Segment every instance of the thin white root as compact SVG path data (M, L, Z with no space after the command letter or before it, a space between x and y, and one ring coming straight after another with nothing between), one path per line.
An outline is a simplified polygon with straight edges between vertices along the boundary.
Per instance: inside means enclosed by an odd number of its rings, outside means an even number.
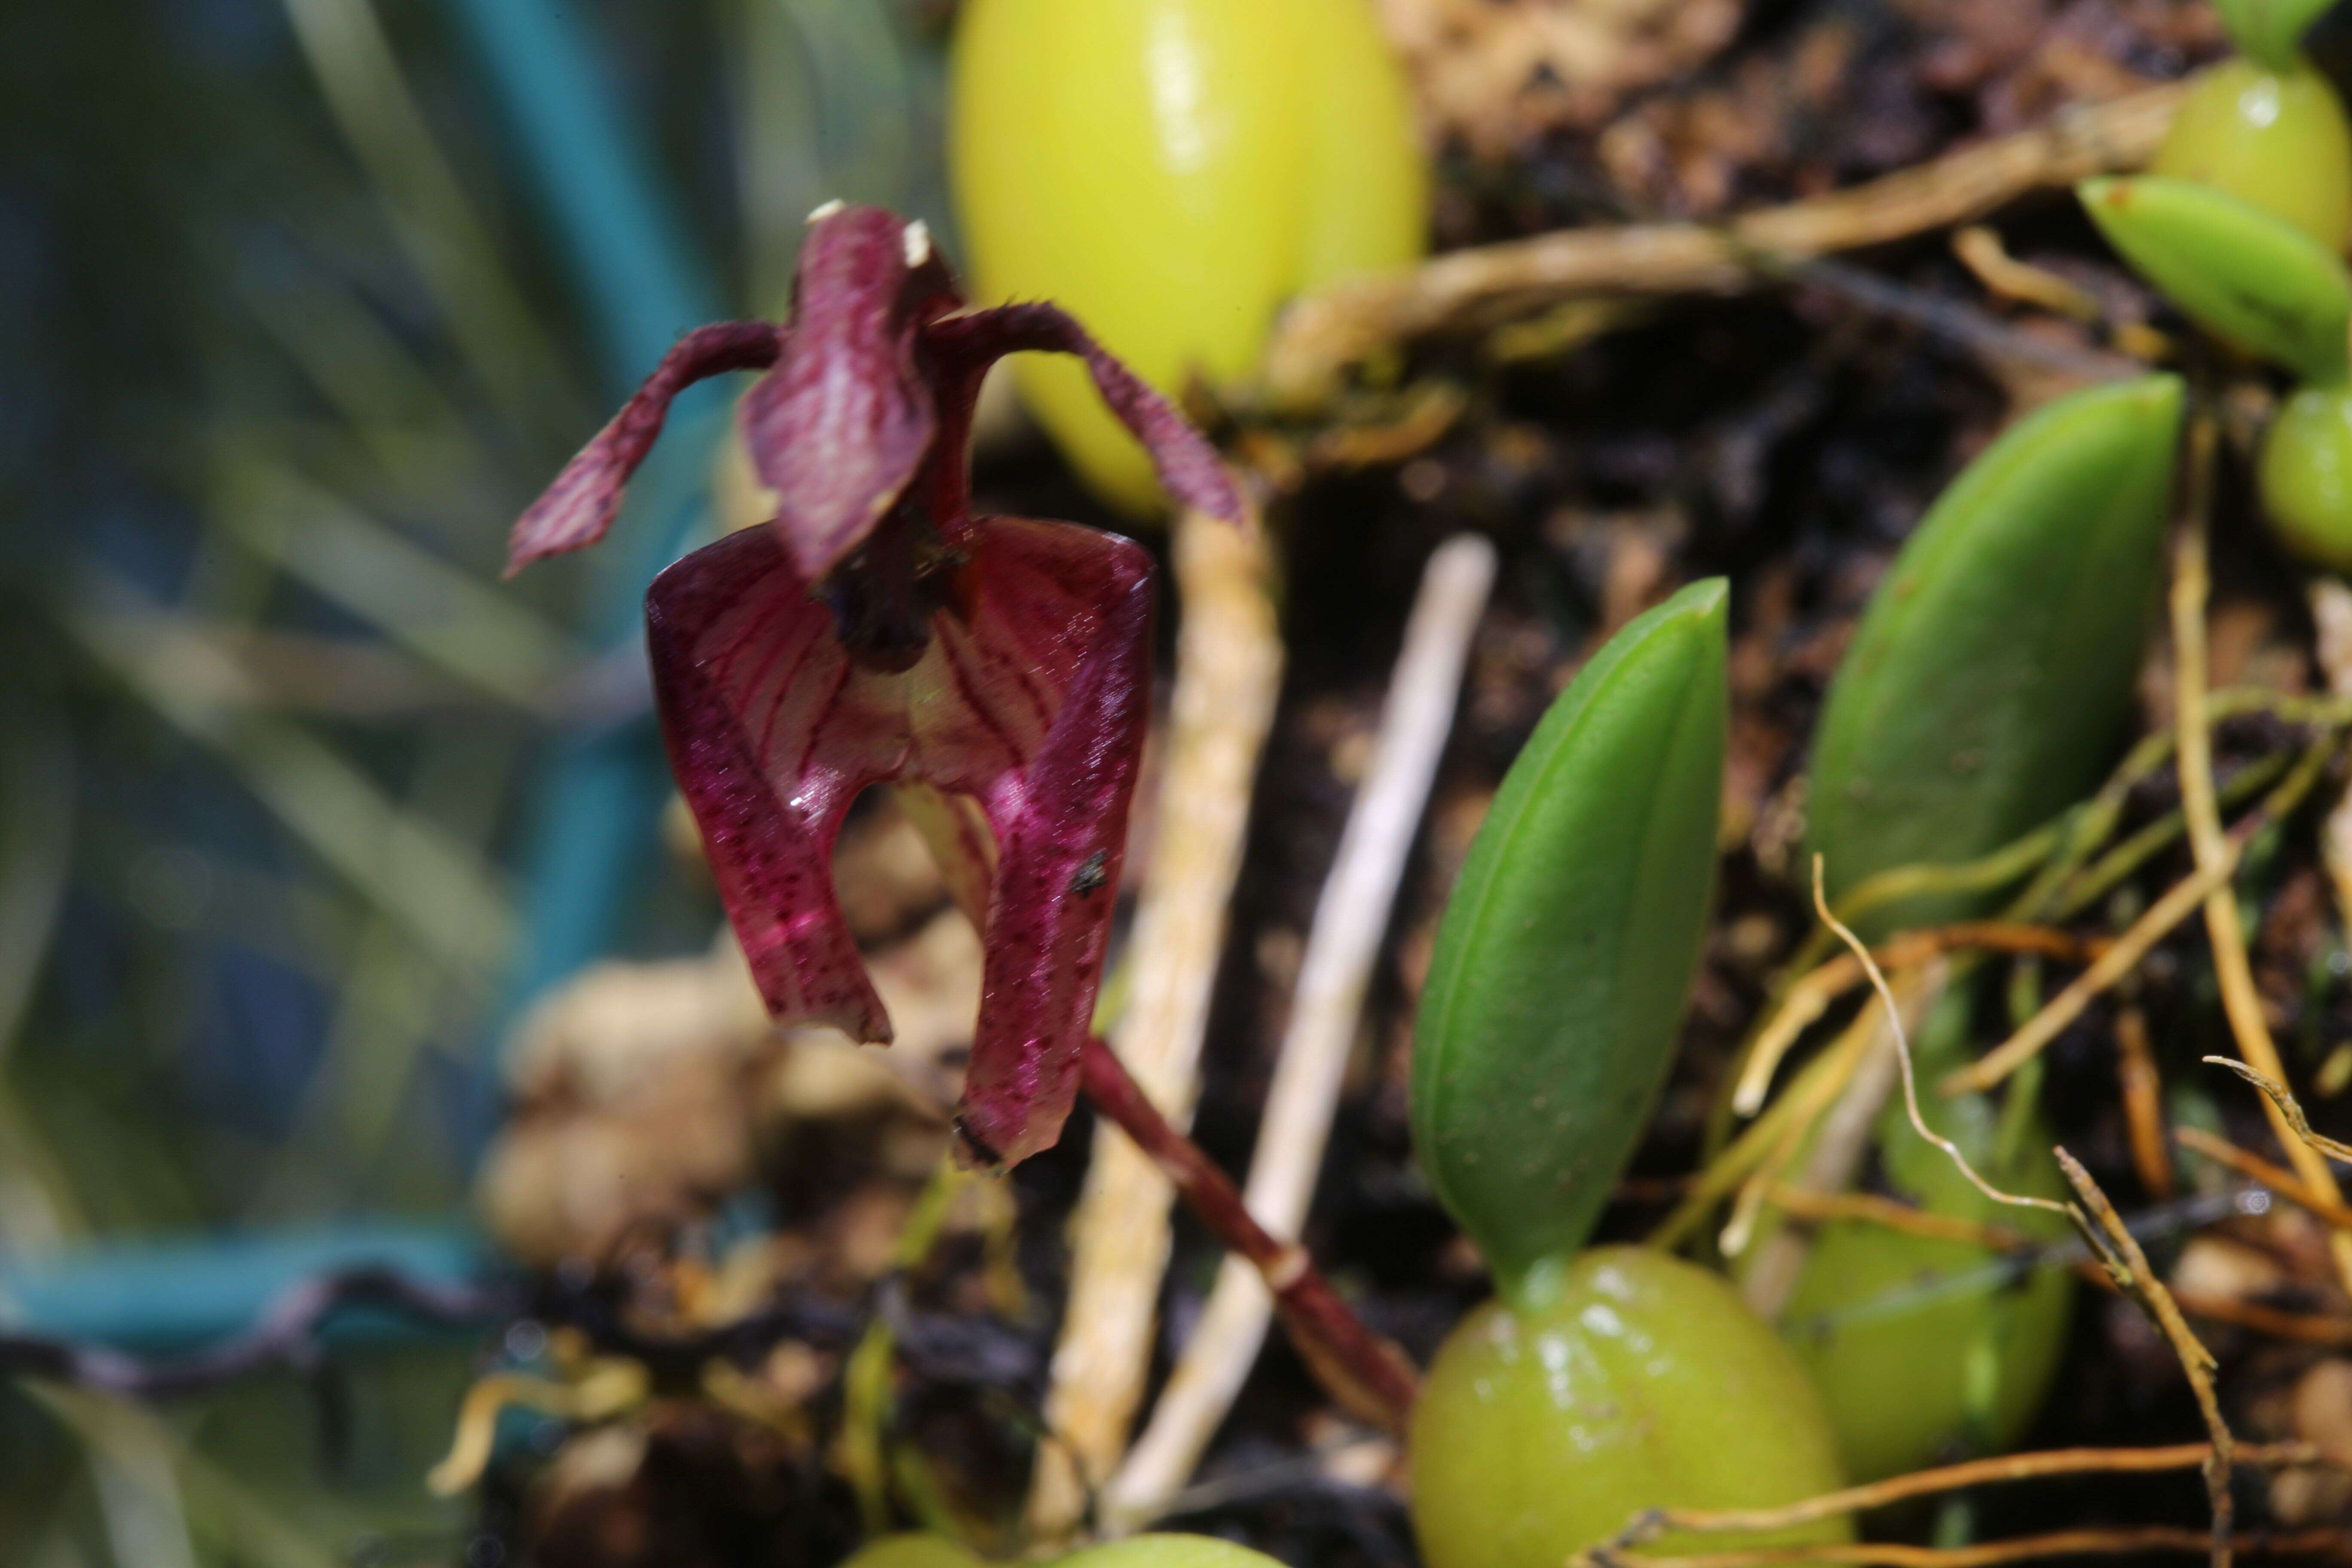
M1861 963L1886 1013L1895 1038L1905 1105L1910 1123L1919 1136L1944 1152L1961 1174L1986 1197L2005 1205L2042 1209L2072 1216L2073 1210L2065 1204L2035 1196L2008 1194L1982 1178L1954 1142L1934 1131L1926 1121L1919 1107L1914 1063L1900 1006L1883 973L1861 941L1831 910L1823 891L1822 858L1816 855L1813 863L1813 898L1819 916Z
M1496 552L1484 538L1463 534L1440 546L1428 563L1382 711L1377 745L1321 891L1244 1194L1249 1212L1275 1236L1295 1241L1305 1220L1360 1017L1363 998L1454 716L1467 655L1496 571ZM1188 1479L1255 1363L1270 1319L1270 1299L1254 1267L1228 1256L1201 1318L1134 1450L1105 1490L1101 1510L1106 1531L1123 1534L1158 1517Z
M1189 512L1177 521L1172 556L1181 615L1167 759L1159 784L1157 827L1128 953L1133 988L1111 1044L1152 1102L1180 1129L1189 1123L1197 1086L1197 1063L1246 833L1252 791L1279 689L1284 656L1270 587L1273 562L1265 535L1255 518L1240 527ZM1029 1502L1030 1532L1042 1543L1066 1537L1084 1517L1087 1494L1117 1468L1139 1401L1152 1350L1156 1303L1169 1252L1169 1181L1118 1129L1104 1124L1096 1132L1087 1184L1073 1222L1070 1288L1044 1415L1060 1441L1040 1447Z

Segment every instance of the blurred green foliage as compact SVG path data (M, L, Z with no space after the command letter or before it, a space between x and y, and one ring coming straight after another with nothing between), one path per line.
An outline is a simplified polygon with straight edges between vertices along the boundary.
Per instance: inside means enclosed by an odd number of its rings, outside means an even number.
M498 582L505 524L604 413L592 339L452 20L453 0L79 0L0 14L0 1259L38 1258L88 1239L380 1214L450 1215L465 1201L460 1106L475 1091L518 940L515 847L534 761L557 733L642 712L644 679L629 660L592 660L578 568ZM0 1387L0 1561L56 1568L467 1561L473 1521L422 1489L476 1352L415 1345L338 1359L315 1381L275 1376L150 1411L46 1385ZM805 210L832 195L898 205L943 226L937 147L940 18L912 0L607 0L573 7L687 228L743 312L777 310ZM635 899L627 943L642 952L701 946L717 917L696 881L666 870Z

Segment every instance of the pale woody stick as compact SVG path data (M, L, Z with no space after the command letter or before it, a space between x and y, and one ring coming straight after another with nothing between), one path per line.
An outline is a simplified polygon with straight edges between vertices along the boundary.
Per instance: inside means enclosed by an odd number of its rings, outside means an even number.
M1200 1048L1246 831L1252 791L1280 685L1283 654L1270 589L1271 550L1256 519L1236 528L1202 514L1179 518L1172 549L1180 624L1167 761L1159 784L1157 827L1129 947L1130 998L1115 1031L1115 1051L1151 1101L1181 1131L1191 1120ZM1044 1416L1060 1441L1041 1446L1028 1508L1032 1532L1043 1542L1066 1535L1083 1515L1088 1486L1098 1486L1118 1464L1140 1396L1153 1343L1156 1302L1168 1256L1170 1185L1156 1165L1114 1128L1097 1129L1085 1191L1073 1221L1070 1289Z
M1366 990L1454 714L1467 655L1496 573L1496 552L1484 538L1464 534L1439 547L1427 565L1381 715L1378 742L1320 895L1257 1140L1244 1197L1250 1214L1280 1239L1296 1241L1319 1171ZM1104 1494L1104 1523L1113 1534L1139 1527L1160 1513L1189 1478L1256 1359L1272 1308L1258 1271L1239 1257L1227 1256L1201 1319L1138 1444Z

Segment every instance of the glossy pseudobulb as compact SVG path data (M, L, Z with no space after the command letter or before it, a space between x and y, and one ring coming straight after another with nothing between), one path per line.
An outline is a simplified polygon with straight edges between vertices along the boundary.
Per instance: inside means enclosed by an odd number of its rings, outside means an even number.
M1995 1250L1970 1243L1915 1236L1864 1221L1829 1221L1812 1226L1811 1248L1780 1318L1780 1328L1821 1391L1849 1475L1855 1481L1873 1480L1952 1458L2013 1447L2043 1404L2060 1363L2072 1314L2074 1279L2062 1267L2011 1273ZM2064 1197L2065 1187L2049 1151L2054 1140L2027 1074L2008 1091L2028 1099L1999 1107L1988 1096L1922 1096L1922 1113L1937 1134L1953 1140L1980 1173L2003 1191L2041 1197ZM1919 1137L1899 1100L1884 1110L1873 1133L1877 1166L1894 1197L1932 1214L2054 1241L2070 1232L2063 1215L1996 1203L1971 1185L1943 1152ZM1914 1046L1918 1069L1929 1080L1967 1059L1967 996L1955 991L1936 1009ZM1767 1226L1744 1253L1743 1265L1766 1255Z
M1288 296L1354 272L1402 264L1421 254L1426 223L1425 177L1406 85L1363 0L970 0L959 19L951 84L950 177L980 299L1055 298L1081 316L1107 347L1171 394L1196 372L1215 383L1252 373L1278 307ZM1145 515L1166 504L1151 475L1075 379L1046 365L1015 366L1024 398L1092 488L1128 511Z
M2352 571L2352 388L2340 385L2301 387L2283 405L2264 436L2258 464L2258 486L2266 518L2284 548L2309 563L2336 571Z
M2332 86L2306 61L2271 70L2247 58L2231 58L2197 77L2150 166L2150 173L2210 185L2285 219L2332 250L2342 250L2352 229L2352 127Z
M1836 1489L1843 1479L1822 1401L1790 1350L1714 1274L1652 1249L1601 1247L1580 1254L1512 1301L1497 1300L1476 1310L1448 1339L1430 1370L1412 1425L1414 1529L1431 1568L1557 1568L1576 1550L1609 1537L1646 1507L1770 1507ZM1851 1540L1845 1521L1761 1536L1666 1537L1643 1546L1658 1554Z
M894 1533L871 1540L841 1563L839 1568L985 1568L984 1560L945 1536L917 1532Z
M1055 1561L1054 1568L1283 1568L1274 1558L1233 1542L1205 1536L1173 1533L1152 1533L1085 1549Z

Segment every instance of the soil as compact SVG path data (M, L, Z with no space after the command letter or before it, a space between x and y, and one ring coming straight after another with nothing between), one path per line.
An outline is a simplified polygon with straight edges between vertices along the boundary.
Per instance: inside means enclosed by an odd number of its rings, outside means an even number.
M1724 573L1734 581L1733 735L1721 898L1673 1081L1601 1234L1638 1237L1696 1163L1706 1111L1778 967L1811 924L1798 878L1805 737L1861 605L1935 492L2007 419L2015 372L1832 289L1808 285L1744 299L1666 301L1560 353L1500 364L1475 340L1416 349L1408 376L1458 390L1463 411L1433 443L1378 467L1306 474L1280 508L1288 668L1216 996L1195 1136L1230 1171L1245 1166L1299 952L1423 559L1442 538L1466 528L1493 537L1504 564L1373 996L1307 1241L1367 1318L1422 1358L1486 1288L1482 1270L1413 1168L1403 1110L1412 1010L1441 902L1488 796L1549 699L1612 628L1691 578ZM2221 47L2207 11L2157 2L1753 5L1724 47L1666 80L1561 101L1531 94L1525 123L1457 128L1441 165L1440 234L1447 246L1654 215L1708 216L1853 183L2086 100L2178 76ZM1025 1312L1004 1312L980 1240L961 1234L887 1288L825 1288L815 1266L729 1348L751 1366L793 1339L828 1358L809 1429L779 1436L689 1395L690 1355L673 1356L677 1400L646 1424L644 1459L620 1486L586 1479L553 1496L536 1459L493 1476L494 1510L546 1565L829 1564L860 1534L854 1498L826 1461L840 1407L837 1360L877 1309L902 1329L895 1438L917 1450L956 1511L1001 1525L1017 1515L1087 1139L1083 1123L1012 1178ZM1181 1527L1233 1536L1297 1565L1405 1564L1416 1557L1397 1492L1315 1457L1344 1429L1298 1359L1275 1341L1213 1448ZM2352 1027L2352 973L2309 808L2260 847L2241 885L2270 1020L2322 1130L2352 1131L2352 1098L2311 1086ZM2129 1303L2086 1289L2059 1387L2025 1447L2197 1441L2205 1434L2173 1354ZM2215 517L2214 684L2320 685L2300 574L2274 552L2248 508L2242 462L2227 461ZM2210 1120L2239 1145L2278 1157L2253 1098L2196 1060L2228 1045L2202 926L2190 921L2143 964L2136 991L2177 1116ZM2045 1096L2058 1131L2127 1215L2158 1203L2135 1173L2116 1081L2114 1010L2097 1005L2052 1047ZM1988 1489L1963 1521L1976 1537L2101 1523L2203 1523L2203 1492L2190 1473ZM2350 1352L2208 1323L2227 1413L2242 1437L2295 1435ZM2162 1268L2193 1239L2231 1241L2248 1300L2349 1322L2314 1226L2284 1207L2148 1237ZM2089 287L2117 319L2165 320L2062 196L2004 212L1996 225L2011 253ZM768 1162L774 1218L822 1251L866 1182L908 1193L906 1173L831 1144L821 1179L803 1151ZM1017 442L984 457L978 486L989 508L1111 525L1039 445ZM1853 259L1908 292L2018 320L1934 235ZM2344 1488L2240 1481L2242 1522L2352 1523ZM551 1283L542 1311L617 1348L637 1285ZM1162 1311L1162 1347L1179 1344L1215 1269L1214 1244L1182 1221ZM2109 931L2190 868L2176 846L2077 923ZM2274 720L2240 719L2217 739L2222 777L2301 741ZM2127 828L2178 807L2171 773L2161 770L2132 795ZM2166 647L2151 628L2148 727L2166 723ZM1932 1510L1874 1522L1913 1540L1937 1525ZM2030 330L2095 347L2091 332L2042 316Z

